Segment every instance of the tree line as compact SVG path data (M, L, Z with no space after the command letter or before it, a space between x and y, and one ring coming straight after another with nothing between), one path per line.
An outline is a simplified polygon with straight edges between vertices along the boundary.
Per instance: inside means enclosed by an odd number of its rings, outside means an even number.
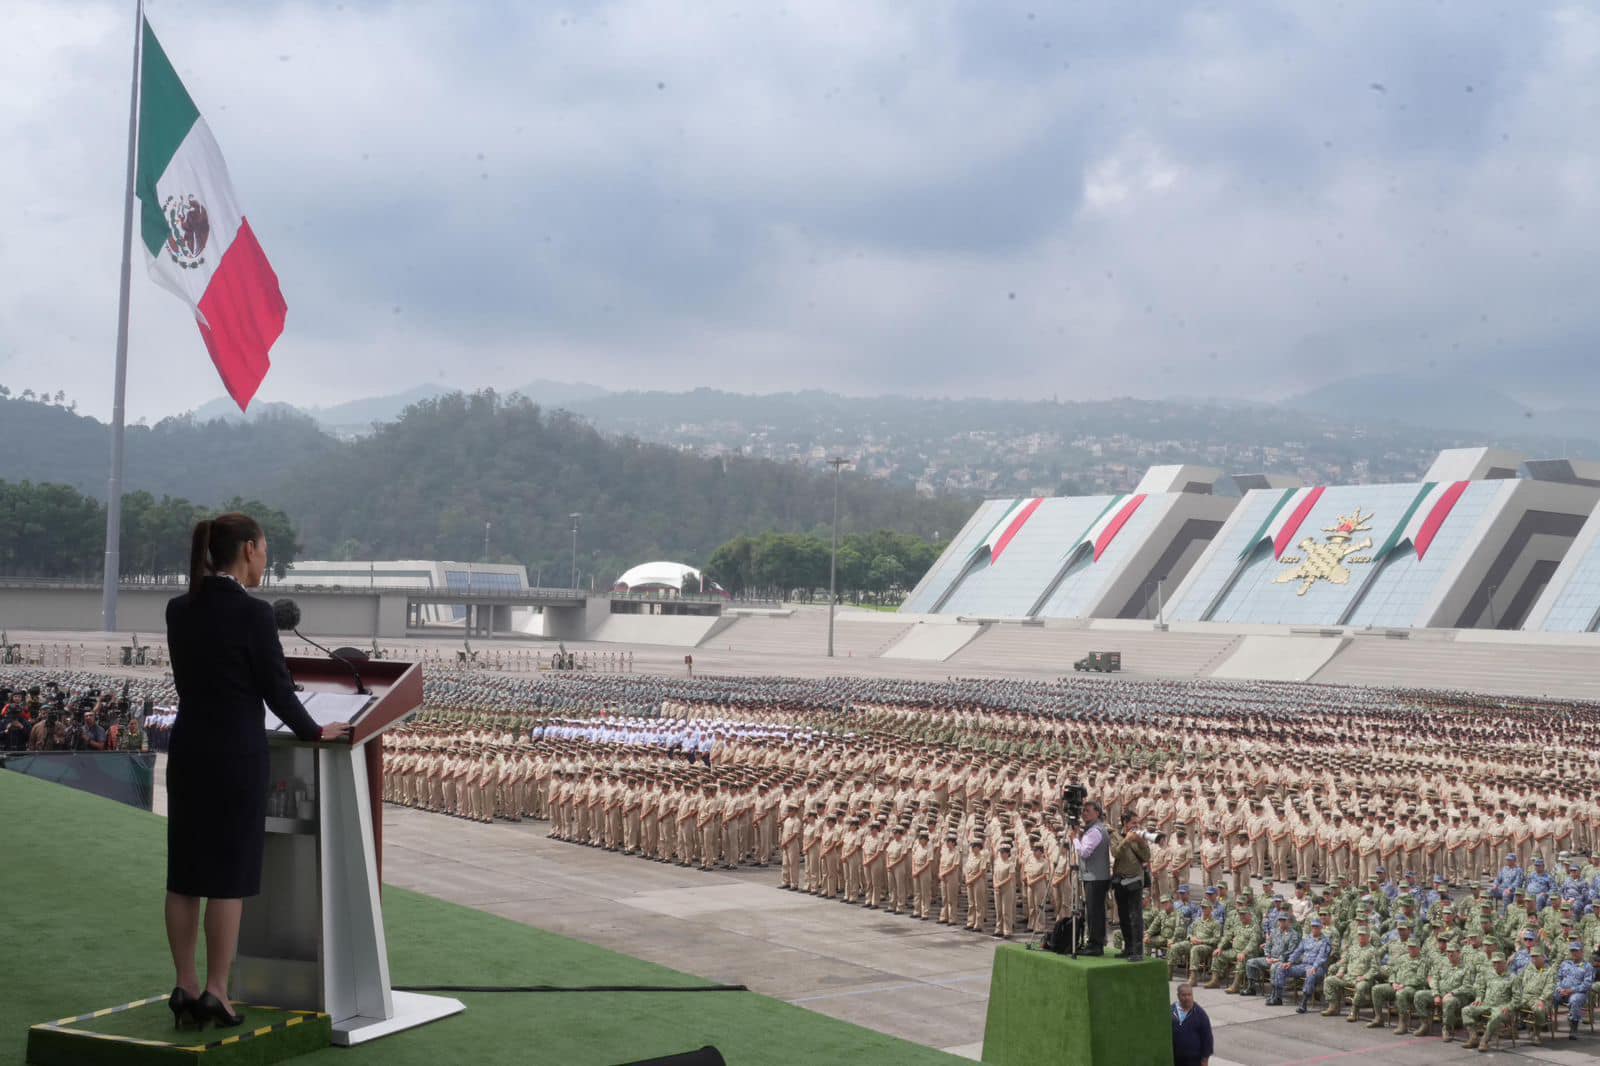
M806 600L827 595L832 538L817 535L768 532L755 536L737 536L714 549L705 567L706 573L732 594ZM889 529L841 537L836 563L835 588L841 597L855 603L899 601L920 580L940 554L944 545Z
M104 504L65 484L0 481L0 575L93 580L102 576L106 513ZM267 537L273 574L281 579L301 551L294 526L283 512L260 501L236 497L213 509L182 498L140 491L123 495L119 569L123 580L163 580L187 575L191 534L195 521L225 511L243 511L260 521Z

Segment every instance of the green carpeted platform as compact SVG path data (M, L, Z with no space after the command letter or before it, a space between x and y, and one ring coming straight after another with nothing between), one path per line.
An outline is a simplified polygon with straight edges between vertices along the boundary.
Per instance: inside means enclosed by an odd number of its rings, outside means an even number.
M13 972L0 999L0 1064L23 1063L29 1026L169 991L173 977L162 925L166 822L157 816L48 783L0 771L0 809L6 822L0 841L0 887ZM438 1066L442 1063L601 1066L715 1044L733 1066L804 1066L811 1063L952 1064L963 1060L751 993L542 993L534 994L461 994L467 1013L356 1048L325 1048L293 1062ZM707 984L698 978L466 908L390 887L384 895L392 977L396 985L445 984Z
M1003 944L995 954L984 1041L983 1061L1001 1066L1030 1066L1047 1063L1063 1066L1172 1066L1172 1048L1166 963L1155 959L1133 964L1111 957L1075 958Z
M266 1066L331 1046L331 1021L326 1014L261 1007L249 1009L250 1026L227 1030L175 1030L166 995L159 995L82 1015L31 1026L27 1046L28 1061L39 1066Z

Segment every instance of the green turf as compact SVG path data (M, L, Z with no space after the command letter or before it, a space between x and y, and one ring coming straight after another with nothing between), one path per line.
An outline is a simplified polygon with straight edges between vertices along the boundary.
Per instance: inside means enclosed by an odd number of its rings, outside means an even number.
M1036 1063L1081 1066L1118 1063L1134 1066L1172 1066L1172 1053L1165 963L1155 960L1131 964L1119 959L1100 957L1071 958L1047 952L1029 951L1018 945L1002 945L995 954L982 1059L1004 1066L1031 1066Z
M168 992L173 978L161 919L164 888L165 822L153 814L0 770L0 809L7 819L0 849L0 899L5 900L12 974L0 1003L0 1063L22 1063L28 1026ZM600 1066L716 1044L733 1066L869 1063L881 1065L961 1062L939 1052L750 993L461 994L467 1013L353 1049L328 1048L294 1061L437 1066L454 1062ZM537 929L389 886L384 897L392 979L396 984L705 984L700 979Z

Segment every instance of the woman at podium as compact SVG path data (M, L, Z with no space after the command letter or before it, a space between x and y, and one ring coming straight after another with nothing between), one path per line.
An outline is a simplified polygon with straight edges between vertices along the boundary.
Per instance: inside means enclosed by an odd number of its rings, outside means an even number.
M285 662L271 606L245 590L259 586L267 565L267 542L261 526L246 514L230 513L197 523L192 533L189 592L169 600L166 611L170 655L180 705L171 731L168 760L168 864L165 924L178 979L169 1001L176 1025L231 1027L243 1022L228 997L229 973L236 954L244 898L260 894L269 770L263 703L303 741L347 740L351 729L345 722L319 727L301 705ZM206 900L205 919L207 974L203 988L198 980L196 958L202 899Z

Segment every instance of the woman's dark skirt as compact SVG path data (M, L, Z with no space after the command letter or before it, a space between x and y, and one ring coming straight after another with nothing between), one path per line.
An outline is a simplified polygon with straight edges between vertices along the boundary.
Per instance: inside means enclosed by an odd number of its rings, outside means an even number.
M171 751L167 772L168 806L168 891L187 896L228 899L259 895L265 842L265 821L269 768L266 749L253 753L192 753Z

